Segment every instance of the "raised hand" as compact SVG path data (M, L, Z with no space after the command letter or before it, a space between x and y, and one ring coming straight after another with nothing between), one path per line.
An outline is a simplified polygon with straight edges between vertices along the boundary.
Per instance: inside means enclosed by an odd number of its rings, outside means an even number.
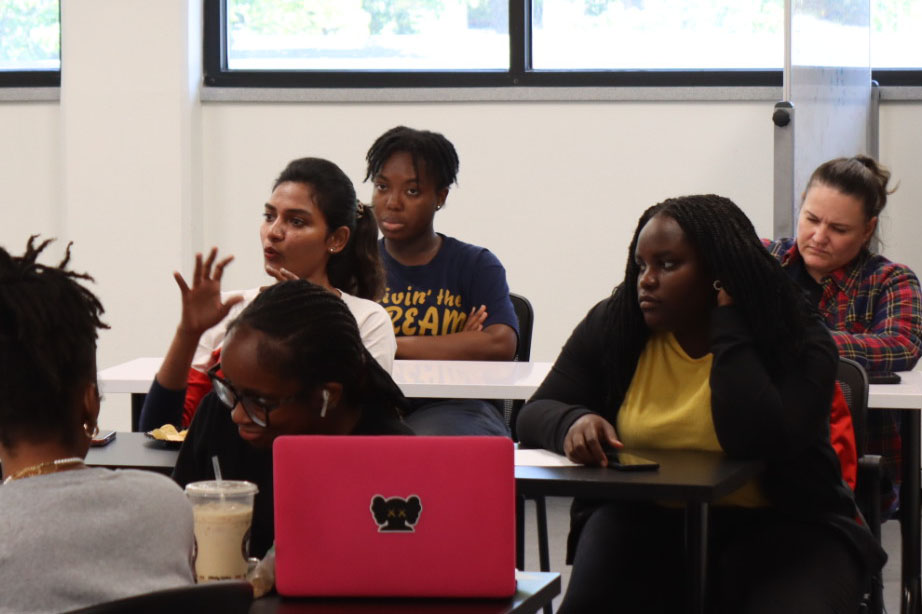
M573 423L566 434L564 444L564 452L571 461L587 465L608 466L608 460L603 448L608 447L620 448L624 446L617 437L614 427L606 420L598 414L591 413L582 416Z
M282 267L277 268L270 265L265 265L265 272L274 278L279 282L282 282L292 280L297 280L300 278L290 271Z
M182 299L182 314L179 329L183 333L199 336L225 318L233 306L243 300L243 296L234 296L223 302L221 296L221 279L225 267L233 260L233 256L229 256L217 262L217 248L212 248L204 262L201 252L196 256L191 288L179 272L174 272L174 278L180 290Z

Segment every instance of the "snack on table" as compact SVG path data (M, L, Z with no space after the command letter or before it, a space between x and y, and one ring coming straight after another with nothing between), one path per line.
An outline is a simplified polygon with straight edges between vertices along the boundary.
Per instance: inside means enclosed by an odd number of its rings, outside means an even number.
M161 427L154 429L148 433L152 438L163 441L180 442L184 441L188 428L178 432L174 425L170 424L166 424Z

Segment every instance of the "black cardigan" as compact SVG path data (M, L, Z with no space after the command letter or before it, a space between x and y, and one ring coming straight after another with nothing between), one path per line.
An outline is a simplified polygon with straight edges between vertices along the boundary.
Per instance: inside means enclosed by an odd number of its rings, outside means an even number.
M774 377L768 372L755 347L748 327L735 307L717 307L711 313L710 346L713 358L710 380L713 420L718 441L729 457L765 459L767 468L760 477L761 488L774 508L783 513L826 524L839 530L873 571L881 568L887 557L866 527L855 520L859 517L852 493L841 477L840 465L829 440L829 416L838 358L834 343L821 321L812 320L805 333L803 356L783 373ZM565 436L571 425L582 415L595 412L615 425L622 398L606 407L604 402L612 372L606 372L603 350L611 298L598 303L575 329L545 380L520 412L517 421L517 435L524 445L542 447L562 454ZM575 502L570 545L594 507L583 502Z

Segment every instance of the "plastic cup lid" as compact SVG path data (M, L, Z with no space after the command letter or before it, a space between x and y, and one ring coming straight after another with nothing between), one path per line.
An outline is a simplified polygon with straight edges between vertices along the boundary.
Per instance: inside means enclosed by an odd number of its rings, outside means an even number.
M188 483L185 488L186 493L202 497L215 498L254 495L258 493L258 489L255 484L247 481L223 480L220 483L215 480L207 480Z

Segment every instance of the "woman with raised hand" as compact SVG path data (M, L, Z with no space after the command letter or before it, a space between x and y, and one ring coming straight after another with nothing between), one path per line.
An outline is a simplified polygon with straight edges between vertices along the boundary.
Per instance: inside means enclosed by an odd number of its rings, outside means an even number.
M0 491L0 613L60 612L148 592L192 584L193 519L191 506L180 488L166 477L146 471L89 468L83 461L95 433L100 406L96 368L96 331L108 327L99 320L104 309L95 295L79 282L92 278L67 270L71 245L57 268L36 262L49 241L36 245L32 236L23 256L13 256L0 247L0 458L4 479Z
M442 134L398 126L379 136L368 151L366 180L373 181L372 202L382 237L378 245L387 276L387 289L381 301L391 318L397 339L397 357L404 359L455 360L512 360L516 351L518 325L502 264L489 250L435 232L434 225L435 214L445 206L451 185L455 183L460 163L455 148ZM500 410L489 401L472 399L415 399L407 423L420 435L510 435Z
M334 163L318 158L301 158L290 162L275 181L272 192L264 207L260 235L266 271L278 280L305 278L342 298L357 321L363 342L369 351L388 372L392 369L396 343L387 314L375 301L384 291L384 275L377 249L377 228L372 210L357 202L352 182ZM146 431L167 423L188 426L200 401L212 387L207 372L218 363L227 325L262 289L254 288L241 293L221 293L221 275L233 257L218 259L217 250L213 248L206 258L197 254L191 285L178 273L174 273L182 298L182 317L169 349L152 385L141 413L140 429Z
M872 158L860 155L849 158L838 158L823 163L811 175L803 194L795 238L780 239L768 244L769 249L816 307L830 331L841 356L857 360L870 373L913 370L922 354L922 294L917 276L908 268L871 251L870 245L889 194L890 173ZM868 452L883 455L887 477L896 485L900 483L901 443L898 411L873 411L868 414ZM896 507L896 491L885 484L884 512Z
M833 340L792 282L763 247L748 219L736 205L722 196L702 195L669 199L647 210L641 217L630 246L625 277L612 296L593 307L568 340L550 373L519 415L516 428L522 443L554 450L581 464L607 466L606 449L619 446L722 451L731 457L763 459L766 468L758 478L710 507L709 529L709 595L713 612L854 612L867 579L887 558L859 517L851 491L842 481L838 461L829 440L829 416L838 358ZM649 502L574 501L568 557L574 568L560 612L618 611L676 612L687 606L683 582L683 510Z
M251 541L251 554L262 558L273 542L272 441L282 434L373 434L412 435L399 416L407 402L394 382L363 345L353 316L345 303L326 289L303 280L280 282L262 291L228 326L221 359L208 373L214 388L203 400L180 450L173 479L183 485L196 480L213 479L212 456L218 457L224 478L249 481L257 484Z

